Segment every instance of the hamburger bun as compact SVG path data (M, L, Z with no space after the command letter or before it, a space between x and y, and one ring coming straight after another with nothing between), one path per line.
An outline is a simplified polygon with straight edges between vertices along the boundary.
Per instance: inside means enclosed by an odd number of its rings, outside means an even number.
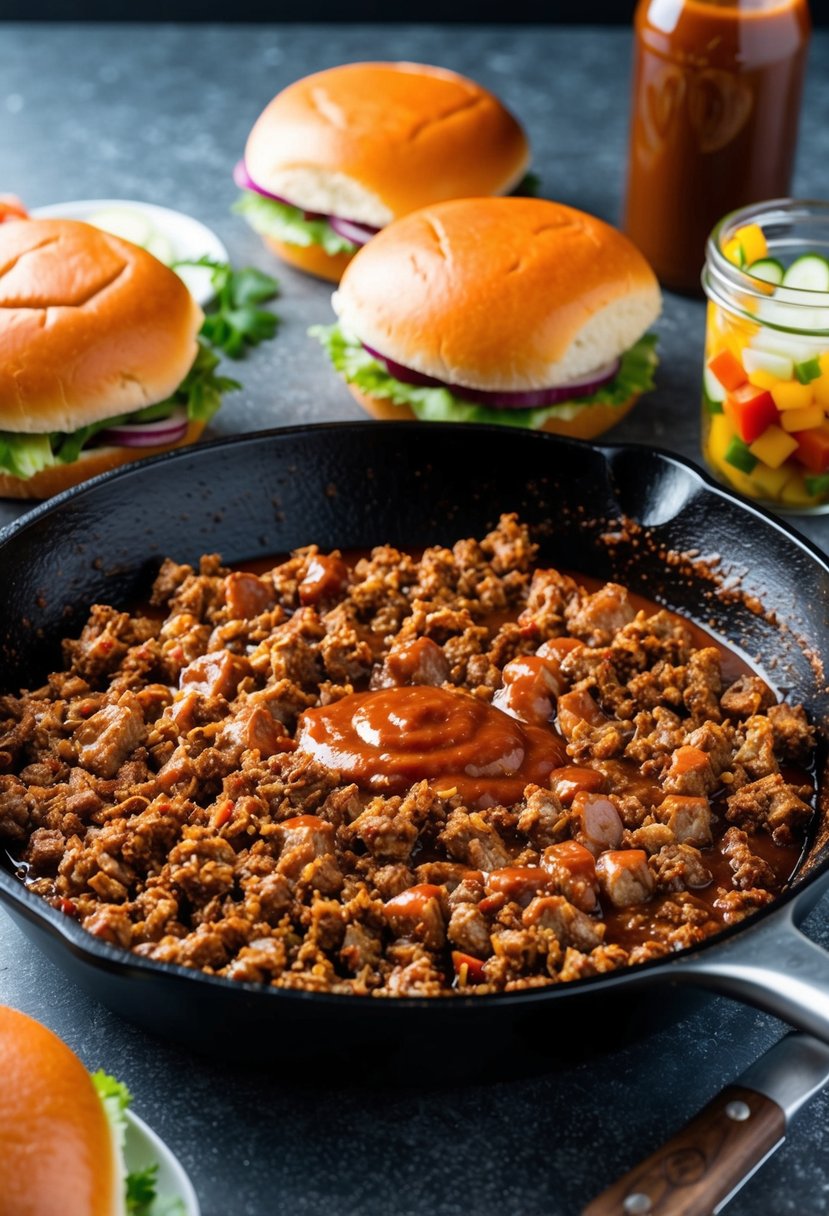
M0 225L0 429L21 433L72 432L85 425L141 409L166 399L176 390L194 362L203 314L183 282L175 273L143 249L92 226L72 220L46 219Z
M121 1164L104 1108L84 1065L60 1039L39 1023L12 1008L0 1007L0 1140L3 1171L2 1216L122 1216L124 1209Z
M124 446L101 446L82 450L77 460L67 463L59 463L43 469L28 478L18 478L9 473L0 472L0 498L43 500L110 470L145 458L159 455L196 442L204 430L204 423L200 421L190 421L185 435L175 443L157 446L128 447Z
M319 245L302 246L279 241L272 237L264 236L265 244L284 261L314 276L335 283L339 282L346 267L352 259L353 254L343 253L333 255L329 254Z
M267 191L287 198L308 211L336 215L377 227L427 204L449 198L506 193L521 180L530 158L526 137L518 123L497 98L475 82L447 69L406 62L367 62L338 66L301 79L275 96L254 125L245 148L245 164L253 180Z
M290 85L271 101L252 128L245 149L244 168L251 181L268 193L320 218L334 216L375 229L427 204L461 196L507 194L521 181L529 162L529 147L522 127L495 96L470 79L443 68L404 62L350 63L313 74ZM294 266L336 283L353 253L329 254L317 245L307 247L283 242L275 232L264 236L267 245Z
M332 301L344 328L385 356L417 372L456 385L488 391L524 392L582 380L631 348L659 314L661 301L657 281L647 262L631 242L614 228L581 211L547 200L523 198L488 198L450 201L415 212L385 229L354 256Z
M169 399L181 385L196 359L203 314L180 277L149 253L127 241L83 222L45 219L0 225L0 430L19 435L72 434L84 427L124 416ZM155 446L88 447L74 461L47 466L26 479L0 469L0 497L38 499L49 497L111 468L194 442L204 430L204 422L190 422L182 438Z
M595 438L620 421L634 406L640 394L636 393L620 406L595 404L580 410L574 418L567 420L551 417L538 429L553 434L588 440ZM348 389L356 401L371 415L381 420L402 421L417 421L416 416L408 406L396 404L390 400L372 397L358 389L355 385L349 384Z

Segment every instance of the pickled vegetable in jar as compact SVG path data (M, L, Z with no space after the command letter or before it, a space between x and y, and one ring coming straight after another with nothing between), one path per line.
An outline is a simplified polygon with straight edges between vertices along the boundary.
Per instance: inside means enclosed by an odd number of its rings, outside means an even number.
M741 209L722 220L709 236L703 284L708 300L702 400L702 452L710 469L722 483L781 512L812 513L829 511L829 203L779 200Z

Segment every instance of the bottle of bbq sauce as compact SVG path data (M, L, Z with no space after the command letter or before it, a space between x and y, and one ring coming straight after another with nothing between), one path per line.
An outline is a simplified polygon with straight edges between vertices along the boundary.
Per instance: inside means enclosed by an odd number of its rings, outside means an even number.
M810 29L807 0L640 0L636 9L633 95L625 230L652 264L663 285L681 291L698 291L707 235L720 217L744 204L788 195L794 158L802 86Z

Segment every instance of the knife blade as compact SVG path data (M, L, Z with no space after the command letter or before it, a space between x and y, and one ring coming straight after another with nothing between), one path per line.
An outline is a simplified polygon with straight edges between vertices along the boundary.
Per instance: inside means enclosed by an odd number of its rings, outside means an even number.
M611 1186L583 1210L583 1216L710 1216L719 1212L784 1140L788 1125L802 1107L829 1081L829 1046L810 1035L792 1031L775 1044L663 1146Z

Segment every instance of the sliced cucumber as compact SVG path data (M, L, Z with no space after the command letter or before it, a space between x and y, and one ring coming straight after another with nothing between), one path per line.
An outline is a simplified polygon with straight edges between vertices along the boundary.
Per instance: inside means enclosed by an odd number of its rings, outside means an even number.
M725 388L710 369L706 367L703 374L704 390L707 398L709 402L718 404L724 402L727 392Z
M752 276L775 286L781 284L784 278L784 269L782 264L774 258L764 258L756 261L747 268L747 273Z
M99 228L139 246L144 247L154 234L152 225L148 219L139 212L126 208L113 209L98 211L91 216L88 222Z
M174 260L174 251L171 243L166 236L155 230L144 244L145 249L160 261L168 265Z
M744 369L750 376L753 372L760 371L765 372L780 380L791 380L793 373L793 359L784 354L747 346L743 351L742 358Z
M194 297L199 301L211 300L213 294L212 281L212 270L208 267L180 265L173 267L174 271L184 282Z
M786 269L781 282L784 287L817 292L829 292L829 263L823 257L813 254L808 254L798 258Z

